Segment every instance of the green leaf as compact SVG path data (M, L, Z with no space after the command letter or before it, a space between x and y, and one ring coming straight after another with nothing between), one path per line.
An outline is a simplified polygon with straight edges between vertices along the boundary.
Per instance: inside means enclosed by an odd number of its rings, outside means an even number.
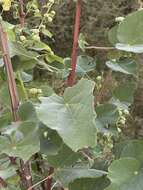
M120 102L119 100L112 97L109 101L109 103L114 105L119 109L124 110L128 110L128 108L130 104L126 102Z
M16 126L10 126L10 127L6 129L6 131L2 133L3 135L4 136L0 136L0 154L6 154L9 156L14 157L18 157L24 160L25 162L29 160L32 155L33 155L40 150L40 148L38 132L37 124L35 122L27 121L20 124L13 124Z
M12 120L12 117L10 109L5 109L1 111L0 112L0 132L1 130L2 129L6 126L10 124Z
M76 180L72 183L69 184L69 190L80 190L78 189L83 190L104 190L106 186L107 187L109 184L109 180L107 178L103 177L99 178L93 179L88 178L80 179Z
M42 31L42 33L50 38L52 38L53 34L48 30L46 29L42 29L41 33Z
M46 44L41 41L35 41L34 44L33 43L31 47L29 47L29 49L37 51L42 51L42 50L50 53L53 54L53 52L51 48Z
M11 104L10 98L9 95L8 84L5 82L4 81L1 87L0 94L0 99L1 105L5 106L9 108L10 108ZM22 90L20 85L17 85L17 90L21 101L24 100L25 100L25 94L23 92L23 90Z
M11 58L12 62L12 63L14 71L24 70L28 70L33 69L38 62L36 59L37 58L31 58L23 56L15 56Z
M83 55L79 56L78 55L77 62L76 72L77 74L82 76L86 74L86 73L94 70L96 66L96 60L93 58L89 56ZM68 75L71 68L71 58L65 58L64 61L64 67L66 73L67 71L67 75Z
M117 44L118 42L117 35L118 25L117 25L113 27L109 30L108 35L109 42L113 45Z
M143 10L138 10L140 11L137 11L128 15L119 25L117 35L117 37L120 43L126 44L129 45L136 45L143 44L143 32L142 34L143 28L143 21L142 23L143 17Z
M78 56L77 62L77 66L76 71L78 74L85 75L86 73L94 70L96 66L96 64L95 60L91 57L82 55L83 56Z
M32 75L25 72L20 72L21 78L24 83L31 82L33 80L33 76Z
M49 86L48 85L46 82L45 84L37 81L32 81L34 82L29 84L29 88L37 88L39 86L42 91L42 95L45 97L51 96L54 92L52 88Z
M24 103L21 105L20 106L18 110L18 112L19 116L22 121L37 121L38 120L37 117L35 109L32 103L33 102L27 101L29 102Z
M22 56L28 59L34 59L35 60L37 56L37 53L30 51L26 50L22 45L21 43L12 41L9 41L9 46L10 56L12 57L16 55L18 56Z
M114 89L113 94L113 96L114 98L119 100L119 101L124 103L129 106L129 104L130 106L132 102L133 103L135 88L135 84L128 82L130 83L125 83L120 85Z
M132 45L117 43L116 45L117 50L118 49L124 51L136 53L142 53L143 51L143 45L142 44L140 45L141 44L137 45Z
M78 179L82 179L83 177L83 179L88 178L93 179L97 179L107 174L108 173L100 170L92 169L75 168L71 169L72 168L66 168L68 169L61 169L56 172L56 176L61 183L66 187L68 187L68 184L74 182L74 180Z
M40 152L48 156L53 156L57 155L59 150L62 148L63 142L61 138L57 133L57 132L48 128L44 125L41 122L39 126L40 130Z
M126 74L132 75L136 75L137 73L137 65L135 61L131 59L126 59L122 60L111 60L106 62L106 64L108 67L114 71L120 72Z
M53 156L48 156L47 159L48 163L55 168L61 168L67 166L71 166L80 158L80 154L78 153L73 152L70 148L63 144L62 148L59 151L57 155Z
M0 100L2 105L7 106L11 105L10 104L10 101L8 87L6 82L4 82L1 87L0 94L0 96L1 100Z
M88 46L88 43L86 41L85 36L81 33L80 32L78 40L78 44L82 51L85 52L85 48L87 44Z
M98 105L96 108L97 118L95 119L99 121L97 122L100 122L102 126L106 126L110 124L115 124L117 121L119 117L119 114L116 106L111 104L104 104L102 105Z
M93 100L93 96L94 82L84 79L82 79L79 83L72 87L66 89L64 93L63 97L62 97L55 95L55 94L49 97L44 97L40 98L41 102L41 104L36 108L40 121L42 122L48 127L52 129L57 131L58 133L62 138L65 144L69 146L73 151L76 151L82 148L92 146L90 147L94 147L96 144L96 130L94 121L95 115L93 104L94 98Z
M111 181L111 185L107 188L105 189L108 190L141 190L143 186L142 177L143 177L143 173L141 168L141 164L137 159L133 158L121 158L121 159L113 161L113 162L109 168L109 172L108 176Z
M7 180L7 179L12 177L16 175L16 170L13 166L9 166L9 167L4 169L0 169L0 177L5 180Z
M54 54L47 54L45 57L46 61L49 63L53 63L54 62L63 64L63 58L61 58L61 57Z
M130 157L135 158L141 162L143 161L143 141L141 140L132 140L130 141L124 145L123 149L120 156L123 157Z
M5 32L7 33L8 39L14 41L16 38L15 32L14 31L15 25L9 23L5 21L2 21L2 26Z

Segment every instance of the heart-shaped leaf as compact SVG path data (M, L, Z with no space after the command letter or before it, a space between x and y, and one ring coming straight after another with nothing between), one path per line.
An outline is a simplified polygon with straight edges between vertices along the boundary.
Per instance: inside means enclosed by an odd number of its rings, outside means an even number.
M108 176L111 181L111 185L107 188L105 189L108 190L136 190L141 190L143 185L142 179L143 175L143 171L141 168L141 164L137 159L133 158L121 158L121 159L114 161L109 168L109 174Z
M143 141L141 140L131 140L123 144L122 147L118 147L121 149L120 152L120 157L122 157L118 160L113 161L113 162L109 168L109 174L108 176L111 181L111 185L105 190L121 190L119 189L126 190L132 190L136 189L137 190L141 190L142 188L143 183L142 181L143 173L143 169L142 165L143 161Z
M55 94L49 97L44 97L40 98L41 104L36 108L40 121L41 121L48 127L52 129L57 131L58 133L62 138L65 144L69 146L73 151L76 151L82 148L90 146L92 147L96 145L96 130L94 121L95 115L93 104L94 98L93 100L93 96L94 82L84 79L82 79L79 83L72 87L66 89L64 93L63 97L62 97L55 95Z

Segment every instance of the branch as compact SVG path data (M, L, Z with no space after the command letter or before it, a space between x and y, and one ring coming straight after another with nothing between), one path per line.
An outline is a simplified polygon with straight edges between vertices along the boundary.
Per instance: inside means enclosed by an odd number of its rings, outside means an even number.
M77 60L77 56L78 40L79 32L80 28L80 24L81 10L81 1L83 0L77 0L76 9L75 27L74 32L73 50L72 51L72 60L71 65L72 69L68 77L68 81L67 82L68 86L72 86L74 83L76 70Z
M47 181L47 180L52 178L53 174L52 174L48 176L42 180L33 185L26 190L31 190L39 185L45 181Z
M23 186L26 188L28 188L32 186L32 175L31 174L29 162L25 163L24 162L21 158L20 163L21 170L19 172L22 182Z
M107 89L108 91L110 84L111 86L112 72L113 71L109 70L103 82L102 83L101 89L100 89L95 98L95 107L98 103L102 103L103 100L106 95Z
M89 49L102 50L108 51L109 50L115 50L117 48L113 47L103 47L91 46L87 46L89 47L85 47L85 49Z

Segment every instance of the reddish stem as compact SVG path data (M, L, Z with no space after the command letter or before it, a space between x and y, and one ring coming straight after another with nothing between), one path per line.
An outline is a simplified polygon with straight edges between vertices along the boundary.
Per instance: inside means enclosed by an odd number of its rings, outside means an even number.
M49 178L48 179L46 182L47 182L47 190L51 190L52 184L52 177L51 177ZM52 168L51 166L49 169L49 175L48 173L49 177L52 173L53 175L54 170L53 166Z
M80 28L80 24L81 10L81 0L77 0L76 9L75 27L74 32L74 38L73 45L72 56L71 69L72 69L68 77L68 81L67 82L68 86L72 86L74 84L75 78L76 69L77 61L77 56L78 40L79 32Z
M19 104L19 100L16 88L16 84L15 82L13 70L11 60L9 55L8 46L8 42L6 33L4 32L2 26L0 26L0 35L1 45L3 56L3 60L5 65L7 76L8 83L8 87L10 95L12 111L13 115L14 121L17 121L18 120L17 111Z
M19 120L19 118L17 112L19 105L19 100L17 92L15 79L10 56L9 54L8 45L8 41L7 36L2 27L1 25L0 28L0 35L1 47L3 55L3 59L5 66L7 75L8 87L11 101L11 105L13 117L13 119L15 122ZM30 169L29 165L27 163L25 164L21 159L21 167L22 181L23 185L27 188L31 186L32 186L32 180L31 176ZM10 156L11 163L14 164L15 164L15 158L11 158Z
M23 0L19 0L20 7L19 14L19 18L21 26L22 29L24 27L25 19L24 5L24 1Z

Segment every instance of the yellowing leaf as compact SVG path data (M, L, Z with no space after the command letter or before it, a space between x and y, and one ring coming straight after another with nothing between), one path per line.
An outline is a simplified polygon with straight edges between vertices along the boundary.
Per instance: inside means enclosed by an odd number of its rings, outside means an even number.
M3 10L5 11L9 11L9 10L11 6L11 0L3 0Z

